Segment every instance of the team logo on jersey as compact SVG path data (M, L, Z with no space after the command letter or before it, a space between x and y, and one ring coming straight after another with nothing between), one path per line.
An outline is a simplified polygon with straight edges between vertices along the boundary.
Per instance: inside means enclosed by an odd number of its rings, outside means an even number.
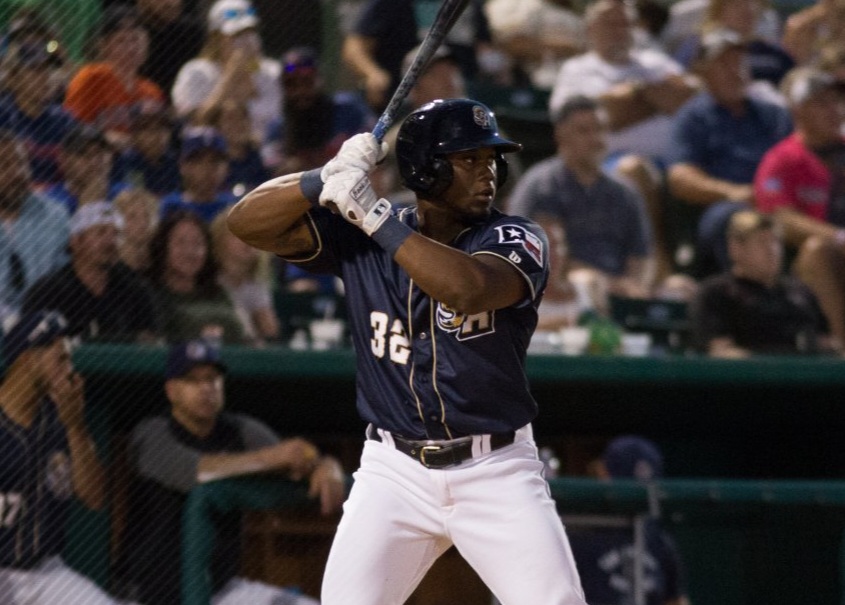
M541 239L523 227L516 225L504 225L504 226L495 227L499 235L499 243L512 244L520 244L523 248L537 264L542 266L543 250L543 243Z
M487 129L491 128L491 122L490 117L488 113L483 107L477 105L472 108L474 122L482 128Z
M436 319L438 327L445 332L454 334L457 340L461 341L468 340L494 332L494 311L487 311L470 315L462 314L447 306L438 302L436 310Z
M65 451L56 451L51 454L48 460L45 470L45 484L49 492L53 494L57 499L65 500L71 497L73 493L72 476L72 469L70 460Z

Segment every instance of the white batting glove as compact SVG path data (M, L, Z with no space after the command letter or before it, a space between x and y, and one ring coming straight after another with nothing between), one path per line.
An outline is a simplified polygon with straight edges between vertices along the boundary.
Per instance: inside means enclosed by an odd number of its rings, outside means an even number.
M392 206L387 200L378 198L365 171L358 169L352 169L332 175L325 183L320 198L320 205L327 207L336 206L338 212L344 219L360 228L370 237L390 215Z
M369 174L377 163L384 159L388 151L387 143L379 143L372 133L363 133L354 136L345 141L335 157L324 166L321 172L321 177L324 184L333 175L349 170L357 169Z

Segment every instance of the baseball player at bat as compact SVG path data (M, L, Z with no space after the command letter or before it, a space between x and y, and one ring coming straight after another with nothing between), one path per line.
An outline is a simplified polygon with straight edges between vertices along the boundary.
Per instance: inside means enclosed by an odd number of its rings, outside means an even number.
M322 605L397 605L405 602L438 556L454 544L503 605L583 605L585 601L567 539L541 471L531 425L538 408L529 391L523 364L548 274L547 237L534 222L493 209L495 194L508 175L505 155L522 147L500 136L494 114L484 104L463 98L428 103L405 118L397 137L396 154L403 183L416 193L417 205L397 209L374 193L367 175L387 151L371 134L356 135L344 144L337 156L320 169L269 181L246 196L229 214L230 228L244 241L316 271L330 272L344 279L353 341L357 353L357 408L368 425L361 462L329 556L322 591Z
M84 422L84 381L74 370L65 336L69 324L56 312L41 311L23 316L3 337L3 355L6 371L0 390L0 602L4 605L53 605L61 603L107 605L115 602L93 582L69 568L61 559L65 524L74 495L89 509L102 509L104 502L104 471Z

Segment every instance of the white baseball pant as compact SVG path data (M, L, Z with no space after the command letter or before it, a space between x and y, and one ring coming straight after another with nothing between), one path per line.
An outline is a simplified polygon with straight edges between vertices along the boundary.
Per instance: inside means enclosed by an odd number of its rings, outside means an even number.
M453 544L503 605L586 605L571 550L542 471L530 425L517 431L515 443L447 469L431 470L385 443L368 440L330 552L322 588L321 605L402 605L412 593L436 559Z

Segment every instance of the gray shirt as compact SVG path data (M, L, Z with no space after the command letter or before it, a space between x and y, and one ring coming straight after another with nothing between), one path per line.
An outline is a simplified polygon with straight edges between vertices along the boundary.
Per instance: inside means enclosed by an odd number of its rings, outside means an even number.
M587 189L581 185L559 156L554 156L536 164L523 175L510 198L508 208L510 214L534 218L542 214L554 216L561 221L566 233L570 257L612 275L623 274L629 258L644 258L650 254L653 244L650 224L643 200L639 194L627 185L605 173Z
M167 416L147 418L140 422L133 431L130 440L130 450L132 454L134 467L140 476L182 493L188 493L197 483L198 468L200 457L206 453L190 446L179 440L171 428L171 421ZM270 446L279 442L278 436L266 425L248 416L240 414L228 414L228 419L238 425L245 451L250 451Z

